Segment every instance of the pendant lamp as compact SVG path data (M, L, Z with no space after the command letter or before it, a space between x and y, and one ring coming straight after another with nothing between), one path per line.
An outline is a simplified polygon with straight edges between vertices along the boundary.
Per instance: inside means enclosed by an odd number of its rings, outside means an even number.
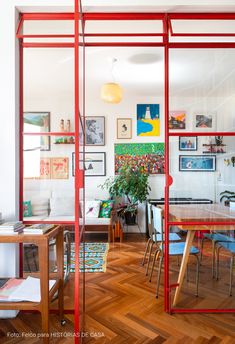
M123 92L121 86L117 83L115 82L113 72L114 65L117 61L117 59L116 58L112 58L111 63L112 63L111 68L111 73L113 81L103 84L101 90L101 98L104 102L109 103L118 103L122 100L123 94Z

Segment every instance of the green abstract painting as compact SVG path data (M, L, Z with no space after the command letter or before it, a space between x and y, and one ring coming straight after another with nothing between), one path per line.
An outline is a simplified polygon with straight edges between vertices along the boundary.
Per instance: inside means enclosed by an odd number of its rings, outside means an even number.
M164 143L131 143L127 144L114 144L115 156L115 174L118 174L118 172L122 166L127 164L133 167L138 166L143 168L143 172L150 174L163 174L165 165L164 156Z

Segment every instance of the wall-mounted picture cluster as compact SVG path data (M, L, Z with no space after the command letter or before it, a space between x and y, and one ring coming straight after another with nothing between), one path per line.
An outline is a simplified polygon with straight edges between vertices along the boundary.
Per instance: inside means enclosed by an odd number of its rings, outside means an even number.
M143 168L143 172L154 175L159 174L163 174L165 166L164 153L164 143L129 143L127 144L115 144L115 174L119 174L118 173L122 166L127 164L134 168L137 166Z

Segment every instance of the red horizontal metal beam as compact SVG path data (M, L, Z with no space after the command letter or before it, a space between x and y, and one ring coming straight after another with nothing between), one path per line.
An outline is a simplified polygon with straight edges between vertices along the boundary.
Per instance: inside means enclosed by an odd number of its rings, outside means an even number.
M184 49L194 49L192 48L199 49L213 49L217 48L218 49L226 49L230 48L234 49L235 47L235 42L198 42L200 43L194 42L184 42L180 43L176 42L175 43L171 42L170 44L169 42L169 48L174 48L179 49L183 48Z
M235 35L235 33L174 33L172 30L171 36L174 37L234 37Z
M158 36L162 36L167 35L164 33L86 33L83 35L84 34L80 34L80 36L89 37L149 37L147 36L153 37Z
M235 313L235 309L203 309L185 309L171 308L171 313Z
M22 13L22 19L25 20L74 20L74 13Z
M177 226L181 225L188 226L213 226L230 225L235 225L235 221L233 220L230 221L228 220L224 221L188 221L184 221L186 222L180 221L171 221L168 223L170 227L171 226ZM169 208L174 205L169 204Z
M99 12L101 13L83 13L83 18L85 21L90 20L164 20L165 14L163 13L109 13L103 12L105 13Z
M55 224L70 225L75 225L75 222L73 221L46 221L40 220L40 223L51 224ZM23 221L24 224L38 224L38 221ZM38 179L36 178L35 178L36 180Z
M169 136L235 136L235 132L223 132L219 131L221 132L169 132Z
M74 38L75 36L71 34L72 35L68 34L29 34L23 35L17 34L16 37L19 38Z
M168 16L170 20L234 20L235 18L235 13L168 13Z
M72 48L74 47L74 43L64 43L60 42L56 43L40 43L28 42L30 43L23 42L22 45L23 48Z
M164 45L164 43L146 42L88 42L84 44L80 44L81 46L90 47L163 47Z
M23 132L23 135L34 136L75 136L75 132L41 132L39 133L35 132L33 133Z

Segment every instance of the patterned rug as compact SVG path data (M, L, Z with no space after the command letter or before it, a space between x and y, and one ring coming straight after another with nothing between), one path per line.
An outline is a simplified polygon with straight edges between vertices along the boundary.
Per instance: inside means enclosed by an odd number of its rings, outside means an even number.
M80 246L79 259L80 257L80 264L79 268L80 272L105 272L106 270L107 252L108 254L109 244L107 243L82 243ZM73 272L75 271L75 246L73 243L71 246L71 267L70 271ZM66 267L66 256L64 257L65 265Z

